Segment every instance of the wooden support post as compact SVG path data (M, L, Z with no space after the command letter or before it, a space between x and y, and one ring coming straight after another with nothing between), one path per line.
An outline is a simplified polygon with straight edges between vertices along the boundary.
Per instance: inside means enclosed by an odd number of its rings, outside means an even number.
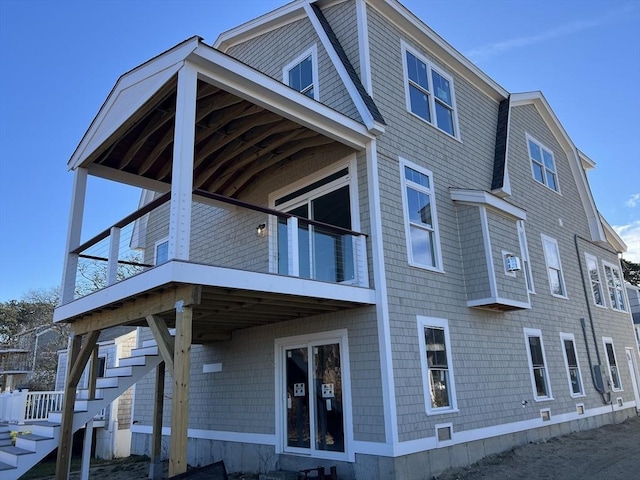
M176 327L174 361L173 394L171 420L171 435L169 465L169 478L187 471L187 446L189 411L190 360L192 333L192 307L184 305L180 300L176 305Z
M165 368L165 362L161 362L156 368L155 397L152 428L150 465L149 474L149 479L161 479L163 475L161 452L162 432L162 425L164 402Z
M77 386L89 358L95 348L100 331L93 331L83 336L72 334L70 339L68 351L66 384L62 409L62 420L58 450L56 468L56 480L67 480L69 475L71 456L71 451L73 440L73 420Z
M175 341L170 335L166 323L162 317L152 315L146 317L147 322L157 344L159 352L167 367L171 376L173 377L174 367L174 361Z

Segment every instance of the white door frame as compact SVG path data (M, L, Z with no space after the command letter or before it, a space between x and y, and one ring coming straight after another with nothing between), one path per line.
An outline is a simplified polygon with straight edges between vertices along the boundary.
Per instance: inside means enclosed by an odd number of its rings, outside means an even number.
M629 369L631 377L633 390L635 398L636 406L636 411L640 416L640 371L638 365L638 361L633 348L626 347L625 351L628 362Z

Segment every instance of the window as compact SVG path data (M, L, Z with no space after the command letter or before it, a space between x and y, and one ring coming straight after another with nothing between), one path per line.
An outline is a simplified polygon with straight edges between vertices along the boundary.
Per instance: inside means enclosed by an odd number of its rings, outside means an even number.
M542 239L545 258L550 286L551 293L555 296L566 298L566 294L565 285L563 277L558 245L556 240L543 234Z
M559 192L559 187L553 153L536 140L527 135L528 150L531 162L533 175L536 181L545 185L554 191Z
M441 71L414 51L410 51L407 46L403 44L405 70L407 106L408 110L451 136L458 137L456 113L452 77Z
M168 261L168 239L164 239L159 241L155 243L155 265L159 265Z
M522 265L526 281L527 287L529 293L535 293L532 274L531 269L531 265L525 229L525 225L523 220L517 220L517 226L521 251Z
M622 279L619 268L610 263L603 262L605 277L609 294L609 299L612 309L622 311L626 311L624 295L624 289Z
M592 294L594 302L597 306L605 307L605 302L603 294L602 289L601 281L596 257L587 253L585 253L586 260L589 277L591 282L591 286Z
M418 317L418 331L422 365L426 412L430 414L444 412L457 411L448 325L448 321L444 319L425 317Z
M409 264L442 271L434 191L431 172L400 159L402 186L402 194L405 213L405 230L409 255Z
M531 379L534 395L536 401L552 399L548 374L546 367L546 362L542 337L540 330L524 328L529 365L531 374Z
M607 360L607 364L609 369L610 385L613 391L621 391L622 387L619 374L615 352L612 338L604 337L603 339Z
M318 100L319 96L317 85L317 80L318 76L317 69L317 48L314 44L314 46L285 66L283 70L283 82L296 90L313 99Z
M318 458L345 459L348 453L351 436L349 425L352 425L347 330L339 330L311 335L304 335L276 340L276 372L278 451L311 455Z
M297 245L297 255L289 237L287 219L280 217L277 221L277 265L271 265L280 274L340 283L356 283L357 274L355 258L357 252L352 235L335 231L324 227L307 223L303 219L309 219L349 230L357 223L357 219L353 218L351 200L356 195L354 182L357 176L352 174L355 169L355 163L345 165L333 166L321 172L322 176L305 179L295 190L285 190L272 194L274 208L298 216Z
M573 334L561 333L560 335L562 343L564 359L567 370L571 396L575 397L584 395L583 386L580 369L577 358L577 354L575 344L575 339Z

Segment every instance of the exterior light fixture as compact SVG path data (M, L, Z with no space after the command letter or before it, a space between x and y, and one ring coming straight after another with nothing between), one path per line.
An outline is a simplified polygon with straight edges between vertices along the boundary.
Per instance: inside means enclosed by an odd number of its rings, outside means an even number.
M266 236L267 232L266 225L265 223L262 223L258 225L256 229L256 233L258 237L262 237Z

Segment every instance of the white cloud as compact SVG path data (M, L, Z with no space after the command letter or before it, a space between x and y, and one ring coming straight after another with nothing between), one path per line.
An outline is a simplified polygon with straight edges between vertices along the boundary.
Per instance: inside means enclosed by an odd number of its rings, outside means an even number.
M625 203L625 205L631 208L633 208L640 204L640 193L638 193L631 195L631 196Z
M640 219L629 224L620 226L613 226L613 228L626 244L628 249L627 252L623 254L623 258L624 258L635 263L640 263Z
M608 12L596 19L578 20L554 27L542 32L528 36L518 37L477 47L466 52L465 55L474 62L480 62L499 54L530 45L544 42L576 33L589 29L597 27L612 20L626 16L634 9L629 5Z

